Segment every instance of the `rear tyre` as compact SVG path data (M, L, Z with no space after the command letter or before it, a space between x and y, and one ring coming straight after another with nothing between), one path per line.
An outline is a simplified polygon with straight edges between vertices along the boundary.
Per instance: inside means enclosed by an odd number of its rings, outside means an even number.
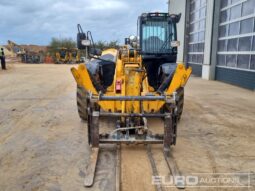
M79 116L83 121L87 121L88 117L87 106L87 94L86 90L82 87L81 86L77 86L77 107Z

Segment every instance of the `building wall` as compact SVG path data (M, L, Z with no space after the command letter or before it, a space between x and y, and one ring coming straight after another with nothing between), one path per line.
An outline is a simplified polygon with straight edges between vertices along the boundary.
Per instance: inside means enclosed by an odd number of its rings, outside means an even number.
M207 0L190 0L186 2L190 5L187 7L188 11L187 11L189 19L188 18L187 25L188 27L186 31L186 34L188 38L186 38L187 48L187 64L193 68L193 74L198 76L202 76L202 66L204 62L205 39L206 24L207 6Z
M214 79L250 89L255 90L255 0L182 0L170 0L170 12L182 11L184 19L179 27L179 38L182 42L185 41L185 44L179 48L180 56L187 64L193 68L193 74L209 80L214 80ZM186 33L180 33L184 31Z
M184 50L185 26L185 10L186 0L169 0L169 13L172 14L177 14L181 13L182 15L180 22L177 24L177 28L178 34L177 32L178 38L178 39L180 42L180 47L178 48L178 52L177 61L180 62L184 62Z
M219 26L217 54L216 76L216 80L222 81L237 85L254 90L255 88L255 0L222 0L221 2L219 16Z
M245 1L241 0L235 0L233 4L228 1L222 0L221 6L219 28L218 52L217 56L218 60L217 65L222 66L229 68L233 68L253 70L255 69L255 53L254 55L255 47L255 23L255 0L249 0Z

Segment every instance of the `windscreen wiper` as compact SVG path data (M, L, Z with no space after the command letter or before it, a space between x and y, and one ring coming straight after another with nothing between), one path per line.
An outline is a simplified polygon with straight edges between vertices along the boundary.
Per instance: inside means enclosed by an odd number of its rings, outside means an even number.
M170 33L167 39L161 47L159 51L160 52L164 49L165 49L166 45L167 47L167 42L168 44L171 38L172 40L173 33Z

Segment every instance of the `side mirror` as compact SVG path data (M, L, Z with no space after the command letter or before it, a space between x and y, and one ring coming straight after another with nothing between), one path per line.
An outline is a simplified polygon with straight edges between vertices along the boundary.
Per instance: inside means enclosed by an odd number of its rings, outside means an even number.
M88 38L85 33L84 33L82 28L80 24L77 25L78 30L77 37L77 45L78 49L85 49L85 48L90 46L91 43L90 42L88 39Z
M125 38L125 45L129 45L130 43L130 38Z
M85 46L83 41L86 41L86 34L84 33L78 33L77 36L77 45L78 49L84 49L87 47Z
M170 17L172 22L177 23L180 21L181 17L182 14L180 13L181 14L176 15L178 14L171 14Z
M171 41L171 47L179 47L180 45L180 41Z

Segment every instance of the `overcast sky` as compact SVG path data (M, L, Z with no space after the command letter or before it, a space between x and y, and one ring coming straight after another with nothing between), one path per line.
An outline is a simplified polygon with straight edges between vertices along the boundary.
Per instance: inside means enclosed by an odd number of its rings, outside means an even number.
M102 40L108 41L111 40L119 40L120 43L123 43L125 37L136 33L136 28L137 18L142 12L157 11L161 11L168 12L167 0L0 0L0 44L6 44L8 40L12 40L20 44L34 44L47 45L50 41L52 37L59 37L63 38L70 37L76 40L77 29L76 24L80 23L84 30L91 30L93 34L95 41Z

